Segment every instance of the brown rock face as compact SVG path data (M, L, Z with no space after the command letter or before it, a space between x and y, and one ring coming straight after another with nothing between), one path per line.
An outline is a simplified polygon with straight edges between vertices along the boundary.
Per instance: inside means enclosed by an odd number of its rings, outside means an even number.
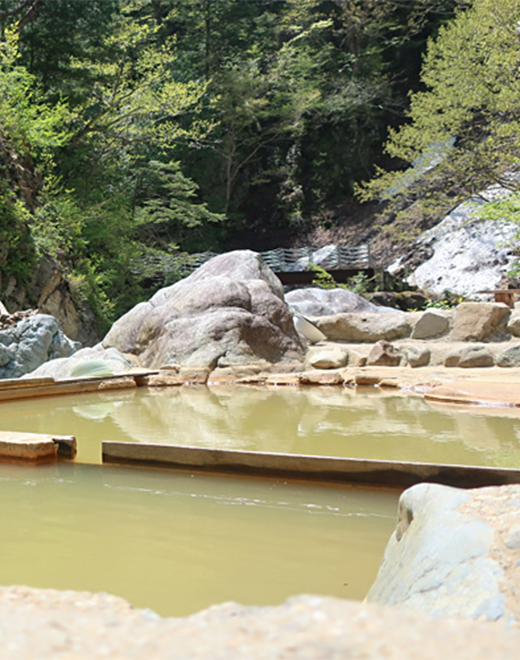
M367 358L367 366L399 366L402 356L402 355L393 345L385 341L378 341L371 350Z
M37 300L38 309L41 313L53 316L59 321L65 334L74 341L79 341L83 344L90 345L98 341L99 337L95 329L95 320L91 311L86 308L79 308L73 298L69 282L64 276L61 266L53 260L46 260L42 259L35 274L33 287Z
M453 326L450 335L451 341L470 341L490 339L495 336L505 333L507 324L511 311L509 307L502 303L493 303L470 302L466 303L461 303L455 310L453 321Z
M147 303L140 303L115 323L103 341L104 348L114 347L123 352L138 355L143 366L153 368L168 364L205 366L210 369L260 361L275 363L301 360L304 349L295 330L289 310L283 299L283 287L258 254L250 251L237 251L215 257L185 279L156 293Z
M353 313L338 314L333 316L320 317L317 323L320 330L326 335L329 340L336 341L359 342L374 342L380 340L390 341L410 336L411 329L410 318L403 311L393 313L363 313L359 314Z

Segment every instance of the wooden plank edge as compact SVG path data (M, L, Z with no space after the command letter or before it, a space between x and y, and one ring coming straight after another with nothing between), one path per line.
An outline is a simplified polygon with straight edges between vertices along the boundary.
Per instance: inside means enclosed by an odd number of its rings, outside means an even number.
M44 377L40 378L32 378L0 379L0 391L15 389L24 389L46 385L53 385L56 381L51 377Z
M35 386L31 388L0 389L0 402L22 399L45 397L97 392L106 392L121 389L126 389L138 387L137 379L129 375L127 376L121 376L117 379L105 379L87 380L81 381L77 380L71 381L66 380L60 381L55 381L51 384Z
M171 468L191 471L294 479L401 488L406 488L424 481L464 488L520 483L520 470L478 466L421 463L348 458L322 457L291 454L274 454L233 450L223 450L181 446L103 441L102 446L102 462Z
M76 387L83 392L85 387L92 387L94 392L96 386L108 382L131 378L135 381L136 386L142 386L146 377L158 374L159 370L136 370L118 374L108 374L100 376L90 376L62 379L57 380L51 377L34 378L0 379L0 400L9 400L9 398L28 398L34 396L50 396L64 392L69 393Z

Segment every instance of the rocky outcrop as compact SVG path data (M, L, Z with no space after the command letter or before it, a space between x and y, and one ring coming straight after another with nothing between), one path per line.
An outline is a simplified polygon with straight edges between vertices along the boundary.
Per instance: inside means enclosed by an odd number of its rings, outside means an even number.
M309 317L327 316L336 314L353 312L357 313L368 312L373 313L396 312L393 308L374 304L362 297L344 288L326 289L315 287L309 287L289 291L285 296L286 302L293 310L302 315Z
M427 612L436 617L455 617L516 623L520 622L520 604L517 595L520 585L520 577L517 567L520 561L520 485L463 490L425 483L414 486L403 493L400 499L397 527L389 542L377 577L367 597L369 601Z
M505 221L482 221L478 219L478 211L486 201L493 201L497 194L505 193L496 188L484 192L459 205L441 222L420 236L414 247L414 252L424 251L430 253L429 258L416 268L408 279L409 283L422 289L441 295L448 291L467 297L473 297L478 291L498 288L502 278L510 269L515 257L515 247L518 243L518 228L515 222ZM390 267L391 272L396 272L399 268L399 262Z
M60 323L63 331L69 338L84 345L93 344L99 340L93 313L85 303L78 303L78 296L74 297L70 282L65 275L61 266L57 261L48 257L41 257L35 266L31 279L25 286L21 286L12 276L0 281L0 289L2 293L2 301L12 313L30 308L36 308L40 313L54 316Z
M0 328L0 378L16 378L31 372L47 361L70 356L79 348L79 344L70 340L63 332L58 321L53 316L41 314L33 314L18 321L13 325L6 325Z
M74 341L79 341L82 345L95 343L99 338L95 326L95 319L93 313L85 305L79 307L72 294L70 283L65 277L61 268L58 263L52 260L41 260L34 280L38 282L37 297L37 308L42 313L54 316L60 323L65 334Z
M261 361L268 363L281 363L301 360L305 350L295 330L289 309L284 301L282 284L257 253L244 250L220 255L207 262L187 278L156 293L148 302L140 303L116 322L102 342L104 348L116 348L122 352L136 355L144 367L154 367L171 364L212 368Z

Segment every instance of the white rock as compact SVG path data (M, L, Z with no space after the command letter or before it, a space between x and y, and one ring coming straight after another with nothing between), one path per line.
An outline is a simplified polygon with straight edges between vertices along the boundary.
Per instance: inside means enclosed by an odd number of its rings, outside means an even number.
M503 188L491 187L480 197L475 197L459 205L440 223L422 235L418 242L419 246L431 245L434 251L433 256L417 268L408 279L409 284L442 295L446 290L467 297L474 297L478 291L496 288L502 278L510 268L515 258L509 245L518 241L515 237L518 233L518 224L513 222L479 221L476 216L484 203L508 194Z

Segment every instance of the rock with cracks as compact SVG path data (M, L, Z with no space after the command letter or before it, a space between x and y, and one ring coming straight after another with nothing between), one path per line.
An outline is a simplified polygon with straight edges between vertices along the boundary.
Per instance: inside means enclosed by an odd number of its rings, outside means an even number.
M63 332L57 319L52 316L44 314L32 314L7 327L0 329L0 378L17 378L34 370L49 360L70 356L79 348L79 344L70 340Z
M203 367L211 369L261 361L268 363L300 362L303 356L304 348L295 330L289 309L284 301L282 284L257 253L245 250L220 255L207 262L187 278L157 292L148 302L140 303L116 322L102 342L105 348L113 347L122 352L137 355L143 367L154 368L166 365L182 365Z

